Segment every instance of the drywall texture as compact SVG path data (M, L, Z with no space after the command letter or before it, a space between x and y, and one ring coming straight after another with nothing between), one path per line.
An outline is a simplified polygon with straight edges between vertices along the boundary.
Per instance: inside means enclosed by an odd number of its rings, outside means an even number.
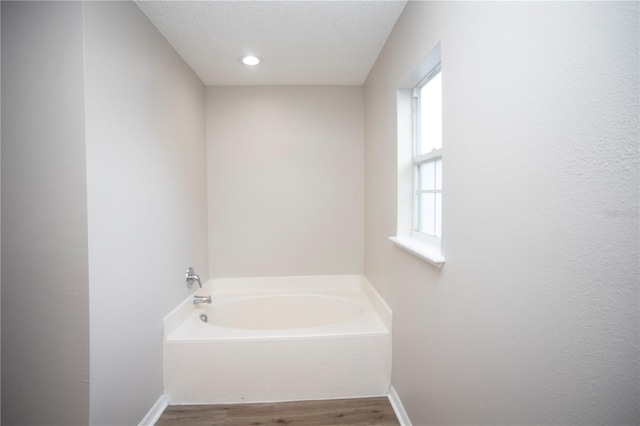
M207 87L207 153L210 269L212 277L339 274L363 273L363 113L363 87L337 86L260 86L256 87Z
M81 3L31 2L2 2L2 238L2 423L7 425L66 424L88 424L89 416L89 315L84 114L82 23L82 7Z
M406 1L241 1L159 2L142 0L136 2L207 85L362 85ZM246 54L260 55L265 61L261 67L244 67L235 59Z
M638 234L639 228L638 107L638 3L467 3L409 2L370 74L365 87L366 275L391 305L394 312L393 383L414 424L638 424L639 385L638 378ZM444 165L443 251L448 263L440 271L387 241L396 230L396 88L440 40L442 44Z
M129 2L88 2L84 4L88 218L91 337L91 424L137 424L162 393L162 318L189 294L185 282L186 267L193 265L204 281L208 277L207 254L205 103L205 86L134 4Z

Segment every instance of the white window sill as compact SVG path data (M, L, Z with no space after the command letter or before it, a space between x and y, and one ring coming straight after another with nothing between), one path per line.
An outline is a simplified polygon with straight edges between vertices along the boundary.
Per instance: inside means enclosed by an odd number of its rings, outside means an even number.
M396 246L403 249L421 259L439 268L444 267L445 259L440 253L439 249L418 239L406 236L395 236L389 238Z

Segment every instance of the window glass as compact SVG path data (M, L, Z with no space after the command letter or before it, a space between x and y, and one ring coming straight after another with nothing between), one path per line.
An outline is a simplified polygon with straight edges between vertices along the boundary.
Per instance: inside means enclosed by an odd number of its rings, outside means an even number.
M435 224L434 225L435 229L434 230L435 232L434 236L439 238L441 237L442 217L442 193L435 193L435 216L434 220Z
M442 160L439 156L431 160L421 163L417 165L417 176L416 195L418 199L416 217L417 217L416 230L430 235L436 237L440 237L441 233L441 223L442 219L441 215L442 201Z
M435 236L436 229L435 224L435 218L436 193L419 193L419 204L418 231Z
M420 141L419 154L425 154L437 149L442 149L442 73L440 71L420 89Z
M436 190L436 170L435 161L430 161L425 163L418 165L419 177L418 190Z

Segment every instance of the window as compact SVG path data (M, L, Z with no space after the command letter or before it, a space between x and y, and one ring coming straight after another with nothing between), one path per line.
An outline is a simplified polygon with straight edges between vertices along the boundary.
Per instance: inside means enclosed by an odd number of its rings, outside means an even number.
M437 44L425 59L404 81L398 91L398 176L397 235L390 238L397 246L441 268L445 261L441 251L443 187L442 181L443 161L443 142L442 121L443 109L442 74L440 55L440 44Z
M421 238L439 239L441 235L442 189L442 75L439 63L413 90L413 155L415 195L413 204L414 208L414 236Z

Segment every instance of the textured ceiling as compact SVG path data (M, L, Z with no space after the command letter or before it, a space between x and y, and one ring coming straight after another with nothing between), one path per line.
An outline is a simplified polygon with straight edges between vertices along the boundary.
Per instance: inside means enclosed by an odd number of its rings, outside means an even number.
M264 1L136 1L139 7L207 85L362 85L405 4L407 0L387 1L362 0L358 1ZM239 63L238 58L246 54L254 54L264 59L260 65L250 68Z

